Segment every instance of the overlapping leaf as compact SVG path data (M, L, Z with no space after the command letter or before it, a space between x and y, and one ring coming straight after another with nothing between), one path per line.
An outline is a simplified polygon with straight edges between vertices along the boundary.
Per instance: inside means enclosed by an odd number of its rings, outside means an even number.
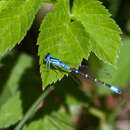
M56 81L58 76L59 80L60 79L62 78L64 73L60 73L56 76L56 72L53 70L48 71L50 72L46 72L47 70L43 63L44 58L47 53L50 52L52 55L53 56L72 63L77 63L77 65L78 65L83 57L86 57L87 59L90 50L90 46L88 36L80 22L77 21L71 22L69 11L69 4L68 0L64 0L62 1L58 1L53 9L53 11L46 16L44 20L40 30L41 30L38 41L39 48L39 52L41 68L43 84L44 86L48 85L48 84Z
M53 11L46 16L43 22L40 30L41 30L38 41L39 48L40 64L44 64L43 63L43 60L46 54L49 52L55 57L59 58L59 59L79 65L81 61L82 57L87 58L91 50L92 51L101 59L106 62L111 64L115 64L116 62L116 58L118 54L120 43L120 34L121 32L119 28L111 18L109 13L101 4L101 3L96 0L75 0L72 7L72 14L70 13L69 0L62 0L57 2L54 6ZM64 73L59 73L58 75L53 71L55 70L51 70L48 72L46 72L48 68L43 65L41 65L41 68L43 84L45 86L62 78ZM78 67L73 65L72 65L72 67Z
M8 1L3 0L5 1L0 1L0 54L5 53L6 51L11 49L18 43L22 40L27 32L27 31L30 27L34 19L35 15L37 12L42 3L41 0L6 0Z
M119 47L121 42L120 37L121 32L120 29L114 21L114 20L111 19L110 16L109 12L100 4L102 3L96 0L74 0L74 5L72 11L73 14L75 18L79 20L83 25L85 27L86 33L87 31L89 35L91 40L92 51L101 59L106 62L111 64L115 64L116 62L116 58L118 55Z

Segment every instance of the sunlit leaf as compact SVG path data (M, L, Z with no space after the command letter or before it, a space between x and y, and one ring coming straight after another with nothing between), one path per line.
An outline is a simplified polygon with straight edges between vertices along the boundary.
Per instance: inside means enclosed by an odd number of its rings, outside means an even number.
M100 4L102 3L96 0L75 0L74 2L74 6L72 10L73 15L74 15L73 17L80 21L84 27L86 31L89 35L91 40L92 51L97 55L97 57L110 64L114 64L116 63L116 59L118 55L119 48L121 41L120 36L121 32L119 27L118 26L110 16L110 13Z
M36 14L42 3L41 0L4 0L0 1L0 54L4 53L11 49L18 43L23 39L27 32L27 31L30 27L31 26Z
M77 63L77 65L79 65L83 57L88 58L89 53L90 51L90 47L88 35L85 31L84 28L80 22L76 21L71 22L69 8L69 4L68 0L61 0L63 1L58 1L55 5L52 12L47 15L44 20L41 26L39 38L38 37L39 52L41 68L42 77L43 83L43 87L53 82L57 81L57 79L61 79L65 73L64 72L60 73L57 75L55 71L51 69L47 73L47 68L43 63L44 58L47 53L50 52L52 55L53 56L65 61L71 61L71 63Z

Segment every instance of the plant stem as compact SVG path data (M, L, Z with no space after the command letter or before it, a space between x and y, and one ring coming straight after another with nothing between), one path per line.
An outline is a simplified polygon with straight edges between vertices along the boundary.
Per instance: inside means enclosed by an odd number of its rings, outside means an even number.
M37 107L44 98L54 89L54 86L47 86L44 90L42 94L34 103L25 115L24 117L19 123L16 127L15 130L20 130L28 119L29 119L33 112L35 112L35 111Z

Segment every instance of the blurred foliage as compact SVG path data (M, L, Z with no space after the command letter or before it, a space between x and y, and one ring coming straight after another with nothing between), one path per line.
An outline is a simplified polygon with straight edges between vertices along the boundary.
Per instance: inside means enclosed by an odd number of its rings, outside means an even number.
M115 67L108 65L99 60L95 55L91 55L89 59L89 64L91 71L93 74L94 75L100 79L110 83L111 84L116 85L114 86L123 87L121 88L128 86L130 83L129 76L130 78L130 67L129 69L130 63L130 57L129 53L130 49L130 38L128 36L124 36L122 40L122 44L120 49L120 53L117 61L117 66ZM104 90L100 91L101 87L101 85L97 85L99 86L98 88L98 92L104 94L105 90L107 90L107 88L105 89L104 87ZM110 73L108 74L112 76L111 78L108 78L107 73L106 76L104 75L105 71Z
M1 98L0 99L0 128L5 128L18 122L22 117L25 112L28 108L36 99L40 93L40 80L38 74L34 68L35 65L33 65L33 59L29 56L28 55L23 53L21 54L17 52L13 51L11 52L2 57L0 61L3 65L0 69L0 87L1 85L0 94Z

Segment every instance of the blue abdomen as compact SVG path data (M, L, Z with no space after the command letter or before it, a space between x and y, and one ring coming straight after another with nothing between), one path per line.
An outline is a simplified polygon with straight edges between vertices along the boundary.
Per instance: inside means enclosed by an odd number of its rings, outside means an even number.
M64 68L65 69L70 70L70 67L61 62L60 61L60 66Z

